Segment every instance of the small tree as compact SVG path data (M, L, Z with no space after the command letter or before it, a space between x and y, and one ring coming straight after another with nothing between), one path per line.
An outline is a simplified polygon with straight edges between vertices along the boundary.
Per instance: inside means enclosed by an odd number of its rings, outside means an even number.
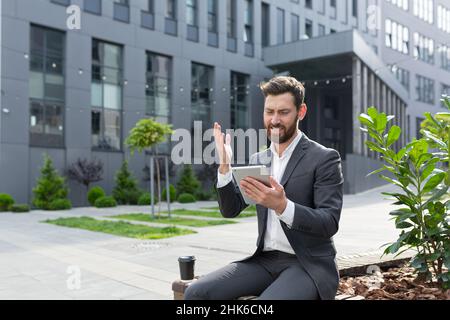
M120 204L137 204L139 198L141 194L137 185L137 181L129 170L127 161L124 161L121 166L116 175L115 180L115 186L113 190L112 194L115 200Z
M50 157L46 154L44 157L44 164L41 170L41 175L37 182L36 186L33 190L34 196L33 203L36 207L40 209L47 210L51 209L50 206L53 201L61 199L66 199L68 194L68 190L65 179L58 174L57 170L53 167L53 163Z
M177 191L178 195L185 193L191 194L194 195L196 194L200 187L200 183L197 178L193 170L191 165L184 165L184 167L182 171L180 179L177 184Z
M397 126L391 126L387 131L387 125L394 117L379 112L373 107L368 109L367 114L360 115L360 122L364 125L363 131L369 134L373 141L367 141L366 145L372 150L381 154L381 158L385 163L382 168L371 173L375 174L387 171L389 175L380 175L380 177L398 187L403 192L383 193L396 199L394 205L402 206L389 214L394 217L396 228L401 230L398 240L386 248L385 253L393 254L411 249L415 249L416 255L411 259L410 263L422 279L432 280L434 277L442 287L446 289L450 288L450 233L448 212L450 208L450 200L448 200L448 173L440 168L439 163L448 162L448 157L450 129L450 113L441 113L433 117L430 113L426 114L428 122L423 127L431 130L422 129L423 139L413 141L397 152L392 147L401 135L401 128ZM431 146L439 148L440 152L436 153L428 152ZM450 110L450 102L446 100L447 105Z
M130 148L131 155L133 155L135 151L142 152L145 150L165 141L167 138L167 136L173 133L172 126L170 125L162 124L157 122L152 119L142 119L137 122L134 128L132 128L128 137L124 143ZM160 176L160 172L159 161L156 161L157 181L158 195L158 199L159 205L158 214L160 213L161 193ZM151 153L155 154L153 149ZM154 211L154 206L151 210ZM154 179L151 176L150 179Z
M103 170L103 162L100 160L95 160L81 159L79 158L76 162L69 166L67 170L67 175L69 179L76 181L81 184L85 186L87 193L89 190L89 185L92 183L97 182L102 180Z

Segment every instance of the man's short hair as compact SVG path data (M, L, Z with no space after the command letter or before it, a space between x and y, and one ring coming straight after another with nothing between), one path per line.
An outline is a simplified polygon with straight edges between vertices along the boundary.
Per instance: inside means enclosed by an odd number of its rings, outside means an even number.
M261 82L260 87L265 97L271 95L275 96L280 95L286 93L290 93L293 95L296 108L299 110L301 106L304 102L305 94L305 89L301 82L296 79L292 77L284 76L279 76L273 78L267 82Z

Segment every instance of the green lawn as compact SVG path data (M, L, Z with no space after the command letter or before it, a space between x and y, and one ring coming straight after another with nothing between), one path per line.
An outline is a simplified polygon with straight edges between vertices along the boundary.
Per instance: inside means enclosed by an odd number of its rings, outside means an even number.
M53 220L47 220L42 222L61 226L82 229L91 231L100 232L121 236L140 239L160 239L196 233L195 231L188 230L175 227L170 227L160 228L133 224L122 221L103 221L88 217L76 217L72 218L61 218Z
M204 217L223 218L223 217L220 212L214 211L199 211L182 209L179 209L171 211L172 214L179 215L180 215L200 216ZM245 211L240 214L238 218L243 218L256 216L256 213L248 212L245 212ZM162 213L167 214L167 211Z
M255 213L257 212L256 210L256 206L254 205L250 205L252 206L249 206L242 212L247 213ZM220 208L218 207L210 207L208 208L203 208L201 209L209 210L220 211Z
M150 214L137 213L128 214L108 216L111 218L118 219L139 221L168 224L179 225L194 227L204 227L220 225L231 224L237 223L235 221L225 220L202 220L183 218L174 217L170 218L166 215L158 217L153 218Z

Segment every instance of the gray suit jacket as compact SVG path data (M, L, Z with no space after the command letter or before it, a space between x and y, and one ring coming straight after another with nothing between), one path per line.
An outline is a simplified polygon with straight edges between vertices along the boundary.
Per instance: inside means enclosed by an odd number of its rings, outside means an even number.
M295 203L295 213L292 228L288 227L284 222L280 221L282 227L290 244L295 252L299 262L308 273L315 283L322 300L333 300L339 284L339 274L335 260L336 252L332 237L337 233L343 201L343 177L339 153L335 150L327 148L309 139L304 133L290 159L280 183L284 187L287 198ZM226 218L236 218L247 206L236 184L233 180L225 187L218 189L218 200L222 215ZM258 229L257 250L252 256L240 261L245 261L258 254L263 250L267 223L268 209L257 204ZM270 149L253 155L250 160L250 164L262 164L270 166L271 153Z

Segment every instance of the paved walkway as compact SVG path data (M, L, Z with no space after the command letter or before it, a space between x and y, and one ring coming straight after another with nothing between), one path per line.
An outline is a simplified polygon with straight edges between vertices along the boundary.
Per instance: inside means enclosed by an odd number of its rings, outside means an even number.
M122 206L114 209L79 208L64 212L53 212L35 211L23 214L0 213L0 299L172 299L171 284L179 275L177 258L182 255L196 255L196 274L203 274L221 267L230 262L244 257L253 253L256 247L257 232L256 217L240 219L238 224L217 226L197 229L197 234L155 241L145 241L76 229L55 226L40 222L47 219L71 216L81 216L102 217L108 215L124 213L151 212L149 207ZM388 186L375 189L361 194L345 196L344 205L339 231L335 238L339 266L349 266L369 256L376 257L381 253L380 246L396 239L397 233L388 213L392 208L390 200L384 200L380 192L393 189ZM196 209L200 207L213 207L218 205L214 202L204 202L195 204L173 204L173 208ZM80 287L71 287L73 270L80 270Z

